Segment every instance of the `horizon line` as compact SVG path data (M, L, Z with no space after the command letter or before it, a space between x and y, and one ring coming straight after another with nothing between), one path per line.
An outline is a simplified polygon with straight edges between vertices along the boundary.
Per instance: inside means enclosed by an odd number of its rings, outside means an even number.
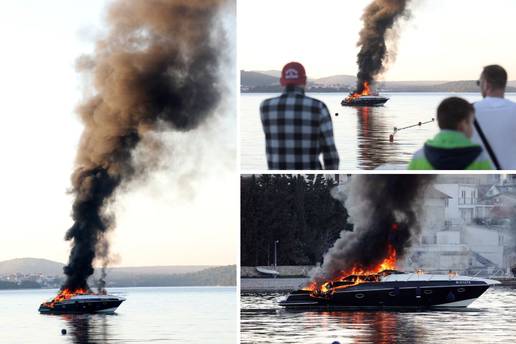
M140 265L142 266L130 265L126 266L112 265L106 267L107 269L112 268L134 268L157 267L201 267L199 266L208 267L214 267L229 266L236 265L236 263L232 263L228 264L179 264L157 265ZM44 260L59 264L66 265L67 264L61 262L46 258L28 257L20 257L16 258L6 259L0 261L2 263L14 260L21 259L35 259ZM94 269L100 269L101 267L94 266Z
M402 79L381 79L374 82L445 82L468 81L477 81L478 78L471 79L416 79L412 80ZM322 76L317 76L311 77L307 75L308 80L320 79L338 76L344 76L357 77L353 74L340 73L330 75ZM266 70L260 70L240 69L239 72L252 72L261 73L273 77L275 77L264 73L267 72L272 72L272 71L281 73L281 70L270 69ZM508 82L516 82L516 78L512 80L508 80Z

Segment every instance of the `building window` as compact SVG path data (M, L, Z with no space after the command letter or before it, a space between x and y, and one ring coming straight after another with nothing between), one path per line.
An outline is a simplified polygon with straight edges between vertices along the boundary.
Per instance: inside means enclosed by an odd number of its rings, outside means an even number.
M459 205L463 205L467 204L466 197L466 191L464 190L462 190L460 194Z
M445 207L448 208L449 206L449 199L445 199Z

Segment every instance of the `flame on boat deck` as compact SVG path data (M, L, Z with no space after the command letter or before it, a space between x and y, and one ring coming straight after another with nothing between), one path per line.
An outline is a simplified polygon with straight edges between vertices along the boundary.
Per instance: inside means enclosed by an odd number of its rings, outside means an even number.
M77 289L73 291L69 289L62 289L51 301L43 303L42 306L45 306L49 308L54 308L57 303L67 300L75 296L80 295L96 295L91 290L81 289Z
M350 102L363 96L368 96L373 95L369 82L365 81L363 84L363 91L359 93L355 92L346 97L344 101L346 102Z
M397 266L397 253L395 247L389 243L387 245L387 255L381 262L374 266L367 268L357 263L350 268L340 272L337 277L326 281L311 281L308 285L302 289L306 291L311 291L313 296L323 295L332 290L346 288L364 283L379 282L382 275L381 272L388 270L396 270ZM394 232L398 230L398 224L392 224L391 231ZM342 286L339 282L343 283Z

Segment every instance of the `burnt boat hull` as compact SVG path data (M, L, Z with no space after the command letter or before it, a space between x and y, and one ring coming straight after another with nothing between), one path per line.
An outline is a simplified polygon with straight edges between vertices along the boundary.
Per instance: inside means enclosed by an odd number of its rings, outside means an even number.
M390 98L383 97L369 96L365 96L351 100L345 100L347 99L342 100L341 105L344 106L380 106L385 104L389 99Z
M73 314L96 313L113 313L125 299L117 297L110 298L104 298L74 299L74 298L60 302L57 302L51 306L44 303L40 305L38 311L43 314Z
M366 283L346 288L339 288L327 294L316 296L307 291L297 291L289 295L287 299L279 303L287 309L380 309L391 308L396 309L405 308L409 309L422 308L463 308L468 306L485 292L491 285L480 282L473 282L466 284L453 281L448 283L436 282L432 283L415 281L402 283L396 282Z

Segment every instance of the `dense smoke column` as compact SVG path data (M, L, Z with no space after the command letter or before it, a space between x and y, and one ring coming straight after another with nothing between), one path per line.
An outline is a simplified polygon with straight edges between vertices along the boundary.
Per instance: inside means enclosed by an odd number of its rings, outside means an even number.
M364 23L357 46L361 47L358 57L358 63L359 71L357 75L357 92L360 93L364 90L364 82L372 84L377 76L384 71L386 60L388 56L387 39L388 29L395 29L395 25L398 19L402 17L406 17L410 14L406 7L411 0L374 0L365 10L362 19Z
M149 166L141 166L132 160L132 152L141 141L146 132L168 130L190 130L195 128L214 112L219 103L222 90L220 72L225 50L225 40L220 18L226 7L230 7L231 0L116 0L108 9L107 21L109 30L106 36L97 41L94 56L83 56L78 61L78 69L86 75L91 82L93 90L78 110L85 127L81 139L76 159L76 168L72 177L72 191L75 197L72 216L74 221L65 238L73 243L68 264L64 269L67 279L62 288L74 290L81 288L88 289L87 279L93 272L93 261L97 260L105 267L109 258L109 246L105 233L114 227L114 218L106 211L119 186L137 177L144 175ZM146 149L146 155L159 155L159 149ZM99 287L104 287L101 280Z
M322 265L315 275L315 280L319 282L333 279L355 267L370 269L381 263L389 254L389 244L395 249L398 258L403 258L413 238L420 234L419 217L421 203L420 198L435 176L429 175L356 175L352 177L347 196L345 206L349 214L348 222L354 225L353 232L342 231L340 237L325 255Z

